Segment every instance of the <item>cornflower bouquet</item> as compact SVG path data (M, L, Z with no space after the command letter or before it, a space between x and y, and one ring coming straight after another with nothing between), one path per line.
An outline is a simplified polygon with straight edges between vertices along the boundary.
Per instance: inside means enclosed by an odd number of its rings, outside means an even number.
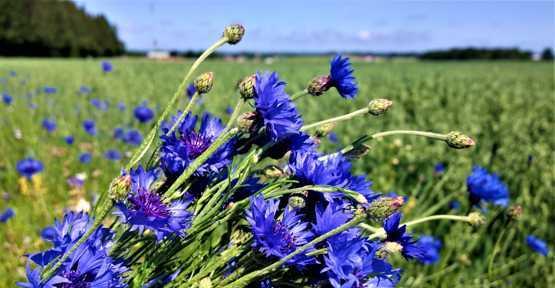
M220 46L239 43L246 31L242 25L231 25L225 28L223 35L194 62L163 112L122 171L99 198L90 214L67 211L63 218L43 230L41 236L53 245L49 250L28 254L27 282L17 284L22 287L345 287L393 287L400 281L402 271L389 263L392 255L401 254L406 260L433 261L437 256L438 243L431 237L416 238L406 230L412 226L432 220L464 221L474 225L483 223L483 217L477 211L466 215L433 215L402 223L403 196L383 195L371 190L371 182L363 175L354 175L350 163L369 152L368 142L374 139L403 134L439 140L456 149L470 148L476 142L460 132L439 133L399 130L363 135L339 151L328 155L318 151L320 139L328 135L337 123L363 115L378 116L385 114L393 103L386 99L374 99L365 107L347 114L306 125L295 107L295 100L309 95L318 96L333 88L346 100L357 96L358 88L349 59L338 55L331 59L329 75L314 77L304 90L290 96L285 91L286 84L274 72L261 72L245 77L237 86L237 103L227 123L210 114L192 115L191 108L201 95L209 93L214 83L214 75L209 72L201 74L188 86L201 63ZM476 184L471 199L477 203L484 201L507 203L508 195L489 174L476 168L476 176L468 181ZM182 111L172 112L185 93L192 96Z

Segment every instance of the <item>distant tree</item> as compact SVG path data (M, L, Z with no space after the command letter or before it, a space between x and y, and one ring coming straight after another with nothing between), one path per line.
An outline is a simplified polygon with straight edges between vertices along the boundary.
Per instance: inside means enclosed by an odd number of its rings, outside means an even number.
M476 48L471 47L467 48L454 48L446 50L436 50L423 53L420 58L424 60L530 60L532 56L532 53L528 51L523 51L517 48Z
M541 59L547 61L552 60L554 59L554 55L552 49L548 47L544 49L541 54Z

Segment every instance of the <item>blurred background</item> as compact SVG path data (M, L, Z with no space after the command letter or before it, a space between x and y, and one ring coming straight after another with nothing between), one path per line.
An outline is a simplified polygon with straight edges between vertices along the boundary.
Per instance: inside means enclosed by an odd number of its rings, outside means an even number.
M407 137L388 138L372 143L368 155L353 162L357 172L368 174L376 191L393 192L408 197L404 210L406 220L437 213L466 214L470 209L466 180L475 164L497 173L510 191L510 204L508 208L490 207L483 209L489 224L475 228L443 221L415 228L414 233L434 235L442 241L441 259L431 266L397 261L404 270L402 287L554 287L555 262L552 254L540 255L525 241L530 235L543 239L551 250L555 241L554 210L555 93L553 51L555 44L555 5L553 1L281 1L146 1L90 0L70 1L0 0L0 194L0 287L9 287L24 277L25 253L41 250L46 245L40 238L41 229L63 214L64 209L87 210L118 173L174 92L193 59L220 36L225 25L241 22L246 28L245 38L236 45L225 46L200 67L199 72L214 71L216 80L214 88L194 109L195 114L206 110L226 119L237 96L234 88L238 80L257 71L274 70L288 83L287 91L291 94L303 89L314 76L329 73L329 58L338 52L351 58L360 90L356 99L347 102L332 91L320 97L306 97L297 102L306 124L350 112L367 104L370 99L387 98L395 102L394 108L381 118L364 118L340 125L322 142L322 150L333 153L364 133L396 129L424 130L444 133L457 129L475 137L478 144L470 151L454 151L436 142ZM30 174L18 164L26 158L38 161ZM507 212L522 207L518 221L505 221ZM181 106L187 101L185 90Z

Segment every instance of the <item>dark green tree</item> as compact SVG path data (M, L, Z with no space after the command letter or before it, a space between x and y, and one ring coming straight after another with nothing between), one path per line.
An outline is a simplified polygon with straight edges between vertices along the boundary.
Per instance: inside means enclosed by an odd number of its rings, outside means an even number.
M541 54L541 59L547 61L552 61L554 58L553 52L551 48L549 47L548 47L544 49Z

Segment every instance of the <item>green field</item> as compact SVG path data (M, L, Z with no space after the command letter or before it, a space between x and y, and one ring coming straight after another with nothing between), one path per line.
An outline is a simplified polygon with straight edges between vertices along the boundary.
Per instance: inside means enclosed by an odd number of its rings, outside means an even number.
M481 165L499 174L509 187L512 204L521 204L525 211L519 222L504 223L500 219L475 229L462 223L436 222L418 227L414 232L436 235L444 241L441 261L430 267L398 260L398 264L405 269L402 286L429 287L553 287L555 283L555 263L552 252L547 258L535 253L525 243L526 235L533 234L547 241L552 249L555 238L554 194L555 106L553 63L498 62L450 63L396 62L370 63L354 62L361 91L355 101L345 101L334 91L319 97L305 97L297 102L307 124L361 108L372 98L387 98L396 102L391 111L380 117L357 118L335 128L340 143L322 142L323 148L332 152L367 132L400 129L424 130L444 133L459 129L478 140L475 149L455 151L438 142L408 137L387 138L371 143L370 153L354 163L359 172L366 172L374 183L373 190L385 192L393 191L411 197L405 209L406 219L435 213L465 213L469 209L465 181L473 164ZM41 229L63 215L63 210L72 201L66 178L79 173L86 172L85 191L89 201L105 189L124 163L106 160L103 155L107 149L116 148L124 153L134 148L112 139L114 127L136 127L146 134L150 124L139 124L132 116L132 108L146 100L159 113L174 92L191 62L155 62L133 59L114 59L114 72L103 74L98 60L0 59L0 91L8 92L15 99L9 107L0 102L0 190L5 200L0 200L0 213L9 206L15 210L16 216L0 226L0 287L10 287L24 276L25 253L39 250L44 245L39 238ZM202 65L199 72L211 71L215 73L215 86L195 112L207 110L226 119L225 108L234 105L238 97L234 89L237 80L258 70L275 70L287 81L290 94L301 90L313 76L327 73L328 64L325 58L301 58L297 59L278 59L272 64L252 61L240 63L211 60ZM45 163L39 187L22 193L15 168L17 161L31 155ZM97 121L98 136L94 137L86 134L80 125L85 118ZM41 121L46 117L56 118L57 131L49 134L41 128ZM89 104L92 98L107 100L110 104L108 111L100 111ZM90 164L81 164L77 158L82 151L92 152L94 158ZM57 93L28 96L45 86L57 87ZM445 175L434 175L434 165L440 162L447 164ZM78 94L80 85L90 86L94 91L86 96ZM459 200L462 205L459 212L449 209L450 200ZM503 211L490 208L485 214L490 220ZM62 137L74 134L75 144L67 146ZM122 112L116 108L121 100L128 108ZM14 77L7 75L13 70L18 74ZM30 103L36 104L36 109L29 109ZM185 105L185 98L175 110Z

